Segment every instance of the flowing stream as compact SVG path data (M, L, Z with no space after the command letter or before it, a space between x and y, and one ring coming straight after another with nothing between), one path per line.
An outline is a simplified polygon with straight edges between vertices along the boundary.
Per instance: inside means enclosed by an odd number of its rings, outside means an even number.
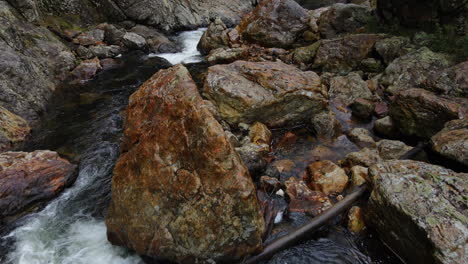
M43 121L44 126L36 136L31 149L52 149L68 156L73 160L79 160L79 174L75 183L39 212L28 216L21 220L18 226L2 238L2 247L7 247L5 256L0 256L0 263L37 264L130 264L143 263L140 257L121 248L113 246L107 241L104 216L110 197L111 174L115 162L119 155L119 147L122 134L122 120L121 113L126 107L129 95L143 82L160 69L170 66L166 61L154 55L134 54L121 57L122 67L104 72L94 80L82 86L70 88L51 105L57 105L56 109L51 109ZM195 48L204 30L199 30L181 33L178 37L183 49L180 53L160 55L173 64L201 61L201 57Z

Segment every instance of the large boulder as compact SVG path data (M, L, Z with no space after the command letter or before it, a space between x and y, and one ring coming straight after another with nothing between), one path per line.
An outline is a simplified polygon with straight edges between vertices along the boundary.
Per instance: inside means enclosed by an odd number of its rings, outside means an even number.
M25 141L28 137L30 135L31 129L27 121L20 117L12 113L6 109L0 106L0 153L12 149L19 144Z
M450 121L446 123L444 129L431 138L431 141L433 150L441 155L465 165L468 166L468 117L463 119Z
M363 30L364 26L367 24L371 17L371 9L361 5L351 4L336 4L331 7L325 12L321 15L318 21L319 29L322 38L334 38L342 34L351 33L355 33Z
M315 58L314 66L320 68L324 71L335 72L349 72L358 67L363 60L371 56L374 49L374 46L377 41L383 38L383 35L371 34L354 34L352 35L346 36L334 39L322 40L320 46L317 51Z
M456 173L442 167L421 162L405 160L393 160L377 164L369 169L369 175L373 184L373 189L368 206L367 223L371 224L378 232L381 239L404 259L408 263L431 263L458 264L467 263L468 216L466 208L466 198L468 194L467 173Z
M69 48L56 38L56 36L46 29L31 24L25 23L23 18L5 1L0 1L0 49L0 105L8 109L13 113L29 121L37 121L39 116L45 109L46 105L64 74L68 73L75 65L75 59Z
M216 65L209 68L204 86L204 93L216 106L222 118L231 124L244 123L251 123L258 121L263 123L270 127L275 127L296 124L308 120L313 116L328 109L328 102L323 92L320 77L314 72L303 72L293 66L278 62L255 62L238 61L227 65Z
M217 261L231 261L254 252L261 248L264 224L256 197L256 192L248 171L241 161L221 126L215 119L199 94L196 86L187 69L181 65L177 65L167 70L161 70L148 80L131 96L127 112L122 153L115 167L112 182L112 199L106 221L109 241L116 245L125 246L134 250L138 253L152 257L164 258L181 263L193 263L210 259Z
M422 88L432 76L436 75L444 69L450 66L450 62L445 54L435 53L425 47L409 53L401 57L396 59L388 65L380 79L381 84L387 87L387 91L394 94L399 91L415 87Z
M241 22L237 28L239 32L245 40L259 44L266 47L275 47L288 48L297 42L308 27L309 13L293 0L264 0L249 14L243 18Z
M229 38L227 34L228 30L226 26L220 18L216 18L209 26L207 30L203 34L197 46L198 50L203 54L208 54L212 50L220 48L229 47Z
M466 116L466 110L467 100L462 98L456 99L445 98L423 89L413 88L398 93L395 99L390 106L390 116L395 125L403 135L415 136L428 139L441 130L446 122Z
M5 152L0 154L0 222L12 220L38 203L53 198L67 186L73 182L76 176L76 166L61 158L56 152L48 151L36 151L31 153L23 152Z
M438 73L429 77L425 88L436 91L453 96L468 97L468 61L465 61L447 69L445 69Z

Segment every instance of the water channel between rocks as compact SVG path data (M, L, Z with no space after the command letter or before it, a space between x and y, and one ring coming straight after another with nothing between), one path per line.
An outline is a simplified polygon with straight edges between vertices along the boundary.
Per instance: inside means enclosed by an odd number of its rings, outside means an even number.
M117 264L144 263L140 257L121 248L113 246L107 241L104 217L110 198L110 185L113 166L119 155L119 147L122 136L122 114L128 102L128 98L143 82L160 69L170 67L163 58L173 64L201 62L202 58L195 47L203 32L203 28L195 31L183 32L177 37L183 48L181 52L173 54L130 54L120 58L122 67L101 73L93 80L81 86L63 88L63 94L57 96L43 121L43 125L33 137L33 143L25 150L46 149L53 149L74 162L79 162L79 176L74 184L40 211L20 220L4 234L0 241L0 263L37 264L51 263L56 264ZM328 239L308 243L291 251L286 251L270 263L358 263L350 262L348 255L370 255L374 263L400 263L373 237L358 238L338 226L322 231ZM274 131L276 138L276 152L271 154L277 159L294 159L299 165L294 169L298 174L304 170L305 166L316 158L313 150L324 146L339 154L329 158L336 161L357 148L343 136L333 143L325 143L315 139L307 129L302 128ZM280 139L292 131L298 137L288 148L282 148ZM288 256L305 253L313 257L292 262L287 262ZM300 216L297 220L279 225L294 226L309 220ZM197 65L193 64L188 68L196 70ZM327 254L327 249L333 249L333 253ZM371 263L364 260L360 263ZM319 252L310 254L308 251Z

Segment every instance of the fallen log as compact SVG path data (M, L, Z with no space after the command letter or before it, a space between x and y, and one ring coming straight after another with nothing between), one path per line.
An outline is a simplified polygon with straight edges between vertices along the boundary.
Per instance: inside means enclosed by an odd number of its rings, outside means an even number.
M307 224L298 228L286 235L275 240L266 246L261 253L244 260L239 263L246 264L254 264L272 257L272 256L280 251L290 247L297 243L312 232L326 224L332 219L351 207L367 190L367 185L362 185L355 188L353 192L348 195L342 200L336 204L331 208L313 219Z

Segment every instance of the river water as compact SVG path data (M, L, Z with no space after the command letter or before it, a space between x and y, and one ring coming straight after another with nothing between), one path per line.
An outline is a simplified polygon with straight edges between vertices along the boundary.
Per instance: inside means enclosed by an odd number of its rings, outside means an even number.
M167 62L154 55L135 54L121 58L123 67L102 73L94 80L83 86L69 87L63 96L57 95L56 102L51 103L57 108L50 109L47 118L43 120L44 126L34 140L31 149L52 149L74 160L79 160L79 176L73 185L39 212L22 219L17 227L3 238L1 247L8 247L6 255L0 258L0 263L37 264L131 264L143 263L140 257L121 248L113 246L107 241L104 216L110 197L111 173L115 162L119 155L119 147L122 134L122 120L121 113L126 107L129 95L142 83L160 69L170 66ZM183 49L180 53L160 55L174 64L200 61L202 56L197 52L196 46L204 30L182 32L178 37Z
M197 63L203 59L196 47L204 29L180 33L176 40L181 44L182 52L171 54L148 54L136 53L127 55L120 58L122 66L116 69L103 72L85 85L66 87L63 92L58 94L42 123L43 127L37 130L33 137L33 143L25 150L48 149L57 151L62 155L79 164L79 174L75 183L40 211L25 217L16 223L0 240L0 263L13 264L143 264L143 260L137 255L119 247L112 246L107 240L104 218L110 199L110 187L113 166L119 155L119 147L122 137L122 114L128 102L128 98L142 83L159 70L178 63ZM383 249L377 239L358 239L344 230L332 228L322 232L321 236L328 238L309 242L278 254L269 263L323 264L328 263L371 263L370 255L374 263L390 264L399 262ZM292 150L295 154L309 151L312 146L321 142L299 141ZM349 147L349 143L346 141L330 148L339 150L342 155L354 149ZM188 67L194 74L205 69L206 65L200 64L193 64ZM282 224L293 226L307 220L300 215L300 220ZM287 154L277 153L278 157L289 158ZM297 131L298 136L303 132Z

